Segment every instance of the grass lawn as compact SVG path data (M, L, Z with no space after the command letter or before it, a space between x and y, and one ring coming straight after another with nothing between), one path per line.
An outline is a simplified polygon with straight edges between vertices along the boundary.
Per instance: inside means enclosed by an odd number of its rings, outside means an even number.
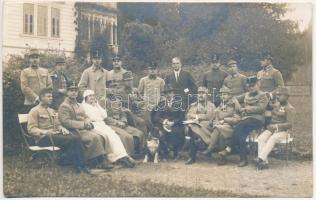
M76 175L70 167L63 167L57 166L53 167L46 165L41 165L38 161L24 164L22 156L12 155L4 157L4 193L6 197L179 197L177 196L186 197L238 197L238 195L225 191L216 191L193 188L192 189L185 187L165 185L160 183L154 183L148 180L136 183L133 183L127 180L126 176L117 176L111 172L105 173L94 177L84 174Z

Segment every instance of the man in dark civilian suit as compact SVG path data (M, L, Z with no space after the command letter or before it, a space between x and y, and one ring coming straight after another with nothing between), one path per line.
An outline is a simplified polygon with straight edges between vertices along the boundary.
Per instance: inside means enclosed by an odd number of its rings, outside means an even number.
M172 60L172 65L173 71L166 76L165 81L165 85L169 87L173 88L175 96L177 97L181 97L182 99L182 108L183 110L187 110L188 106L189 105L195 101L195 97L197 94L197 87L193 78L191 74L188 72L181 69L182 65L181 61L179 57L174 57Z

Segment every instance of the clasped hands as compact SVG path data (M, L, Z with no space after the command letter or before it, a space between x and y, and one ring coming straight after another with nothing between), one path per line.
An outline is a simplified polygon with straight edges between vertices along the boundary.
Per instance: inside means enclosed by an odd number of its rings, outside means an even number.
M94 128L94 126L92 122L93 122L93 121L89 119L85 119L84 124L84 128L88 130L90 130Z

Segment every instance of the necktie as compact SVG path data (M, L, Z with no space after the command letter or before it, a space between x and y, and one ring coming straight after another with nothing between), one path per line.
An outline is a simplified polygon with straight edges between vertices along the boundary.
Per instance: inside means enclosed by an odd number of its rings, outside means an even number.
M176 80L178 83L179 74L178 73L180 72L176 72Z

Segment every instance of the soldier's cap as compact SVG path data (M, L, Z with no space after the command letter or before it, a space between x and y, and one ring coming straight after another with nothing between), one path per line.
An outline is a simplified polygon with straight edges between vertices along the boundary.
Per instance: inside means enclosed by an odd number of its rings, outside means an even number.
M219 56L218 54L213 54L211 58L211 60L213 63L218 62L220 61Z
M83 98L85 99L85 97L92 95L94 95L95 94L93 90L88 90L90 89L86 90L85 90L83 94Z
M286 87L278 87L276 90L276 94L279 95L283 94L288 95L289 95L289 89Z
M61 63L65 63L65 59L62 57L58 57L57 59L56 57L55 63L57 64Z
M226 93L231 94L231 91L228 87L224 86L219 90L219 93Z
M39 50L34 48L32 49L30 49L29 54L30 57L35 56L39 56L40 54L39 55Z
M202 86L201 86L199 87L198 88L198 93L208 93L208 89L206 87Z
M48 93L52 93L53 91L53 90L50 86L49 88L45 88L41 89L39 93L39 97L41 97L46 94Z
M133 75L131 71L127 71L121 76L123 76L122 80L124 81L133 80Z
M78 89L78 85L75 81L71 80L68 80L66 84L67 84L67 89Z
M152 62L150 65L149 64L147 68L150 69L157 69L158 66L156 62Z
M115 55L112 59L112 61L120 61L121 59L120 55Z
M232 59L231 59L227 62L227 66L234 65L232 64L237 64L237 61L236 61Z
M255 76L250 76L252 77L247 77L246 82L248 85L252 85L252 86L256 84L257 82L257 77Z
M262 59L267 59L272 61L273 60L273 56L268 52L264 52L262 55Z
M92 58L96 58L97 59L101 58L101 51L98 49L93 49L92 52Z
M163 91L161 91L161 93L166 94L172 92L174 92L174 88L168 85L165 86Z

